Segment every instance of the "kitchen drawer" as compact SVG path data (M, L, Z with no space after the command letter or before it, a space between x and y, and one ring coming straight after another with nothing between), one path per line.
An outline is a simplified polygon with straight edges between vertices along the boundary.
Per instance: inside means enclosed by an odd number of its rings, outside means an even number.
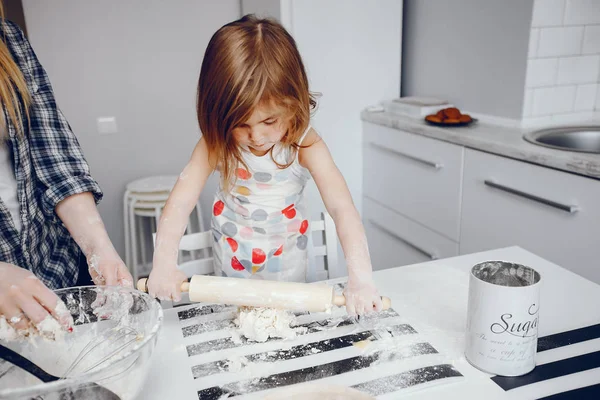
M369 199L365 199L363 212L365 229L368 241L373 269L377 270L417 263L434 259L444 258L458 255L458 244L431 230Z
M378 125L365 122L363 140L364 172L364 196L373 199L402 214L453 240L458 241L459 233L462 164L464 148L459 146Z
M462 219L460 246L461 254L514 245L519 246L600 284L600 181L525 163L473 150L466 150L463 188Z

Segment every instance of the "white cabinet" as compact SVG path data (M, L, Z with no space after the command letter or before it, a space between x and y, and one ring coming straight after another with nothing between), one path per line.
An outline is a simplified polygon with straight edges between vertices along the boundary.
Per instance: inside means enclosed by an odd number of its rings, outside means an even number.
M494 248L517 245L591 280L600 283L600 181L578 176L478 151L467 149L465 154L460 245L461 254L476 252Z
M595 282L600 283L600 180L593 179L471 149L365 121L363 125L364 183L364 221L374 269L379 269L416 263L433 258L441 258L510 246L519 246Z
M373 266L376 270L458 255L458 245L460 221L460 206L463 154L462 147L391 128L364 122L363 145L364 172L363 179L364 202L363 217Z
M365 198L364 205L364 223L367 236L373 269L377 270L449 257L458 255L458 244L435 232L370 199Z
M461 183L463 147L370 123L364 123L363 149L364 167L364 189L365 197L373 199L403 215L455 241L459 240Z

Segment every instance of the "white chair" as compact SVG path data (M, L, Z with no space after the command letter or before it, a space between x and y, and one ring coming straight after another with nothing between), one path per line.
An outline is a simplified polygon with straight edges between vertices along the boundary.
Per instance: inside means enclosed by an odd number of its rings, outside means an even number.
M321 220L311 222L311 234L322 233L322 244L315 246L313 243L309 256L315 257L323 257L323 267L316 267L316 263L309 263L309 269L307 272L307 282L312 282L331 278L341 276L338 272L337 243L337 236L334 221L328 213L324 212ZM211 231L183 235L179 247L179 252L183 251L192 252L198 250L208 251L208 249L212 249L213 241L213 236ZM178 269L184 272L188 279L195 275L208 275L213 274L214 270L213 263L213 257L205 258L187 261L178 265ZM161 304L163 308L169 308L189 304L189 299L186 294L182 294L182 300L179 302L174 302L162 300ZM155 244L156 234L153 234L153 242Z
M309 255L312 259L307 272L307 282L321 281L340 276L342 275L339 271L337 252L338 247L337 244L338 242L335 224L329 213L323 212L321 215L321 220L311 221L311 232L313 236L312 247L309 247ZM314 237L315 233L321 233L322 245L314 245ZM323 257L323 263L322 267L316 263L318 257Z
M124 196L124 213L125 255L125 262L133 277L134 281L138 281L140 269L147 270L151 263L147 259L147 253L146 244L150 237L149 233L156 232L161 215L171 190L177 180L177 176L155 176L136 180L128 184ZM197 224L197 232L204 231L200 202L198 202L186 228L186 233L193 231L192 226ZM150 232L147 232L140 218L149 218Z
M202 232L185 235L181 239L179 247L179 252L183 251L192 252L198 250L205 250L207 255L210 248L212 251L213 239L211 230ZM199 259L191 260L179 264L177 268L184 272L187 277L190 278L194 275L209 275L214 272L213 261L213 256Z

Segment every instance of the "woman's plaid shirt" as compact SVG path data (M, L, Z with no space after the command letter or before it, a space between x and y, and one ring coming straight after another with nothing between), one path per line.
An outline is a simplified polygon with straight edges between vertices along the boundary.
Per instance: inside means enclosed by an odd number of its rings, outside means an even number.
M30 111L30 126L24 129L24 137L17 136L16 129L4 111L9 137L6 142L11 152L16 178L22 228L20 235L16 230L9 212L0 198L0 261L11 263L30 270L50 288L72 287L77 281L80 250L54 211L58 202L74 194L90 191L98 202L103 195L98 184L92 178L78 142L65 118L57 107L49 79L22 31L13 22L5 21L1 23L3 33L2 37L25 78L32 100Z

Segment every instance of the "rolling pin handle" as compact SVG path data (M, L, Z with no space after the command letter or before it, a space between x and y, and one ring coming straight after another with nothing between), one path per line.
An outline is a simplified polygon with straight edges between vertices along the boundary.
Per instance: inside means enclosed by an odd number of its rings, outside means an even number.
M391 299L387 297L383 296L381 297L382 303L382 310L386 310L390 308L391 308Z
M141 278L143 279L139 279L136 285L137 290L147 293L148 292L147 283L148 279L146 278Z
M344 295L334 295L333 302L334 305L339 306L344 306L345 304L345 299Z
M189 292L190 284L188 281L184 281L186 282L182 282L181 287L181 292Z

